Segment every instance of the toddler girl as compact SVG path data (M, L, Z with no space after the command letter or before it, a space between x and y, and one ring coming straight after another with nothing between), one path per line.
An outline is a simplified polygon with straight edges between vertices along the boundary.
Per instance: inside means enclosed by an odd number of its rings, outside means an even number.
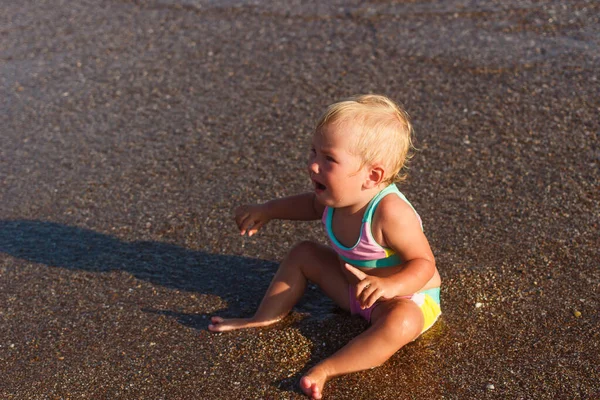
M313 367L300 381L300 387L310 398L321 399L324 382L333 377L378 366L387 360L398 350L432 326L440 314L439 295L441 281L430 246L422 230L420 217L395 184L406 178L402 171L412 146L412 128L406 113L388 98L376 95L363 95L332 104L321 118L313 134L308 171L314 190L304 194L273 200L263 204L242 206L236 212L236 221L241 233L251 236L271 219L304 220L322 220L332 246L303 241L292 248L280 265L255 314L252 318L229 319L213 316L208 329L214 332L271 325L286 316L302 295L309 281L315 283L342 308L360 316L370 322L370 327L334 354Z

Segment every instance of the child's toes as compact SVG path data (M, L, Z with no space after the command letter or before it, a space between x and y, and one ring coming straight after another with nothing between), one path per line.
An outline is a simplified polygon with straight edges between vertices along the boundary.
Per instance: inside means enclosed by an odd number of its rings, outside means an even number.
M300 381L300 385L302 389L305 394L310 395L312 394L312 387L311 389L312 383L308 377L304 376L305 377L302 377Z
M320 392L320 390L316 383L315 382L312 386L312 398L318 400L322 398L322 396Z
M220 325L224 320L224 319L220 317L215 316L210 318L212 323L208 325L208 330L213 332L217 332L221 331L221 327Z
M320 399L322 398L319 387L318 386L316 382L312 382L310 378L305 376L306 377L301 378L300 385L303 392L312 399Z

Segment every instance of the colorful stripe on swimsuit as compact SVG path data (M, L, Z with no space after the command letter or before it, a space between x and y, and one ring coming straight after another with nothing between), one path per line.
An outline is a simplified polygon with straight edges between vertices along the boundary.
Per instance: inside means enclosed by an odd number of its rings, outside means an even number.
M424 323L421 333L426 331L433 326L441 314L440 299L440 287L428 289L408 296L398 296L401 298L411 299L420 309L423 315ZM355 287L353 285L349 285L349 301L351 314L360 316L369 322L371 322L371 316L374 309L382 303L377 302L369 308L362 309L356 297Z
M332 246L338 255L345 261L355 266L362 267L386 267L398 265L403 262L400 258L392 249L386 248L378 244L373 237L371 229L372 220L376 207L383 198L389 194L394 193L407 203L413 210L417 216L422 227L421 218L407 199L398 189L394 183L381 191L370 201L363 217L360 235L356 244L351 247L346 247L339 242L335 236L332 229L332 221L335 209L330 207L326 207L323 214L322 219Z

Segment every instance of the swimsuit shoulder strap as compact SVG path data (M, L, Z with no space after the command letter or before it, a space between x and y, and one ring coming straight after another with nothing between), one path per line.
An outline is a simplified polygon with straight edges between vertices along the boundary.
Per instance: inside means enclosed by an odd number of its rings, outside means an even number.
M408 200L403 193L399 191L399 190L395 184L392 184L387 187L378 193L371 201L368 206L363 219L363 223L367 222L370 224L378 204L384 197L391 193L395 193L405 202L409 205L417 217L422 229L422 221L419 215L413 206Z
M363 222L367 222L371 223L372 218L379 202L386 196L391 193L397 193L405 200L404 196L400 193L395 184L392 184L382 190L371 200L363 217Z

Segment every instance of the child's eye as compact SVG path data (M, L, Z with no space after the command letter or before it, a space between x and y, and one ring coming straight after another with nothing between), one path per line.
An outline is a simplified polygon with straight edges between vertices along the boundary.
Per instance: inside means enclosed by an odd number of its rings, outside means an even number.
M329 156L326 156L326 160L332 162L336 162L336 161L333 157Z

